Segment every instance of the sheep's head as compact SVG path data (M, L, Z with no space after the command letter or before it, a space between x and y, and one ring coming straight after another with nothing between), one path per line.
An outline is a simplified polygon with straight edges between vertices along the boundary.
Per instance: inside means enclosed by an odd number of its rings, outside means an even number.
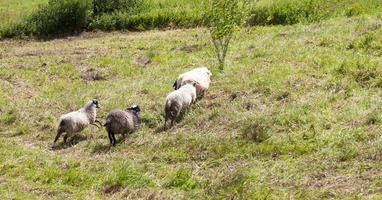
M201 69L200 67L201 71L205 72L210 78L212 76L212 72L206 67L201 67Z
M212 72L207 68L206 67L207 71L206 72L209 77L211 78L212 76Z
M132 106L127 108L127 110L132 110L136 112L140 112L141 110L139 106L137 105L132 105Z
M92 101L92 106L93 104L96 108L100 108L99 105L99 104L98 100L94 99Z

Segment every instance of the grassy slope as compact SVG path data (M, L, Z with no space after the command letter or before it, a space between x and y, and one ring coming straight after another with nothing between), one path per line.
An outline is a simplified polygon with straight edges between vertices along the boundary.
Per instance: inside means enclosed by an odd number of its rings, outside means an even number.
M60 199L68 197L77 198L113 197L150 198L224 198L229 196L247 198L303 198L315 199L330 198L381 197L382 177L380 172L382 155L381 124L381 103L382 71L379 67L382 62L380 57L382 44L381 17L365 16L347 19L342 18L311 25L261 27L242 31L233 43L225 74L214 73L213 82L206 98L196 104L180 123L167 132L161 132L164 99L177 75L200 64L212 66L207 34L203 29L132 33L85 34L81 36L44 42L7 40L0 43L0 197L21 199L27 197ZM57 116L77 108L90 98L99 98L102 108L99 115L102 119L109 110L136 103L143 107L143 123L141 129L115 148L109 149L105 130L90 127L73 139L72 146L61 145L56 151L49 149L55 133ZM258 144L242 137L241 127L250 124L261 134L267 134L272 137ZM153 62L144 67L137 66L135 59L141 56L149 56ZM95 71L107 80L86 82L82 79ZM190 53L177 50L178 46L195 45L203 47Z
M39 4L45 3L49 0L1 0L0 3L0 24L18 19L29 14L35 9L37 8Z

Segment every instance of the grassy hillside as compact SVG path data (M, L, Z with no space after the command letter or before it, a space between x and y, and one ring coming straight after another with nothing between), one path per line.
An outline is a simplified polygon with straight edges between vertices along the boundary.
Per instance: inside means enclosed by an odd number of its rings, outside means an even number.
M381 16L362 16L350 18L340 18L309 25L258 27L241 31L233 43L225 73L221 74L214 71L213 82L206 98L194 105L189 113L174 128L162 132L164 100L178 74L199 65L213 66L207 33L204 29L156 31L137 33L86 33L79 36L42 42L32 41L4 40L0 44L0 196L7 199L42 198L62 199L105 198L205 199L248 198L270 199L381 198L382 178L380 171L382 165L381 112L382 62L380 58L382 45ZM99 113L100 120L113 108L123 108L134 103L141 105L143 121L141 129L113 148L109 148L105 130L91 126L71 140L70 144L62 144L62 138L57 148L50 149L60 114L76 109L93 97L99 99L102 107ZM149 64L140 62L149 59Z
M15 20L24 17L32 12L39 7L37 6L45 3L49 0L1 0L0 3L0 24Z

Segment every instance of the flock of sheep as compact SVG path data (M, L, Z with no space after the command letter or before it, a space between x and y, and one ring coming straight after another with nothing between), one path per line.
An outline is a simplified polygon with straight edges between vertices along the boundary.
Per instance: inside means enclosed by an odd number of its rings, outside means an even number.
M138 128L140 123L140 119L139 112L141 111L139 105L134 105L124 110L114 110L108 113L104 125L96 119L99 102L96 100L91 100L78 110L65 114L60 117L56 135L53 143L53 147L63 133L66 133L63 138L65 144L68 137L72 136L72 134L79 132L85 129L89 124L98 126L94 123L98 123L102 126L104 126L108 134L109 140L111 145L115 146L116 143L115 134L122 134L123 139L126 133L132 132ZM206 91L209 87L211 80L212 73L207 67L199 67L179 75L173 86L175 90L168 94L166 98L165 109L165 116L164 129L166 130L167 121L171 120L171 126L173 126L176 119L183 113L197 100L203 98Z

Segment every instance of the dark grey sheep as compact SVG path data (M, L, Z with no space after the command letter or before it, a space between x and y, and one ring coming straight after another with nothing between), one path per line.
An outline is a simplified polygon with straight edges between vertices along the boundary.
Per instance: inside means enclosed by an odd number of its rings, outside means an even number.
M111 145L115 146L116 143L115 134L122 134L122 137L125 138L125 134L129 132L132 132L139 128L139 126L141 122L139 114L140 110L141 111L139 106L138 105L134 105L124 110L126 111L120 110L114 110L107 114L105 125L104 126L108 134L109 139Z

